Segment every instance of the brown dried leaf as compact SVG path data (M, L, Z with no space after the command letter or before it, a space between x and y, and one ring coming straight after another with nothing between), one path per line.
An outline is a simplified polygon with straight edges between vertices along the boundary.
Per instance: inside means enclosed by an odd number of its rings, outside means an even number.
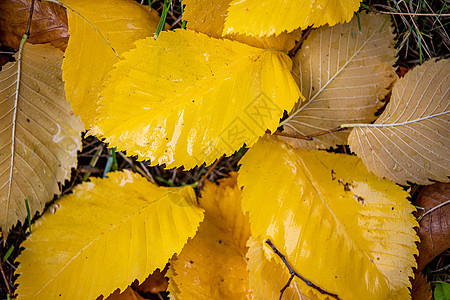
M415 278L412 282L412 288L411 295L413 300L428 300L432 299L432 295L430 285L425 276L424 276L419 272L415 274Z
M61 50L65 51L69 37L66 12L63 7L54 3L35 1L35 5L30 32L31 33L27 41L34 44L39 44L50 43ZM19 48L20 41L26 30L31 4L31 0L2 0L0 3L0 39L4 45L15 49Z
M151 293L155 294L166 290L168 286L168 282L166 278L165 277L165 273L167 272L167 268L162 271L158 269L157 269L144 280L141 285L136 279L133 283L132 286L135 290L141 292L139 293L147 294Z
M450 247L450 205L444 205L430 212L430 210L435 207L450 200L450 184L446 183L438 183L424 187L420 193L415 204L420 207L424 207L425 211L424 216L420 222L420 226L418 233L421 241L418 247L419 251L419 256L417 261L418 265L417 272L421 272L428 263L445 250ZM418 215L422 215L422 211L418 211Z

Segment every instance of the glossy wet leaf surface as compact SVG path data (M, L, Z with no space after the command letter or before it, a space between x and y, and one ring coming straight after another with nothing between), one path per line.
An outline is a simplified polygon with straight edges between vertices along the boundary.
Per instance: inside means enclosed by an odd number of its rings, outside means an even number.
M270 0L232 0L228 11L223 34L232 33L240 33L258 37L272 35L277 35L284 31L290 32L298 28L305 29L311 25L318 27L327 24L331 26L338 23L347 22L352 18L354 12L357 11L360 5L360 0L321 0L317 1L301 0L284 1Z
M199 224L203 218L203 210L196 206L195 192L190 186L171 188L159 187L149 182L138 174L126 171L110 173L106 179L95 178L76 187L73 194L64 196L56 202L59 206L54 214L48 212L39 219L33 227L33 233L22 245L25 249L17 260L21 263L15 274L20 274L18 281L18 299L57 299L61 294L62 299L94 299L101 294L108 295L118 288L123 290L137 278L141 283L146 276L157 268L162 269L173 254L180 252L189 237L194 236Z
M407 199L408 195L402 188L387 180L381 180L368 172L361 160L353 156L315 151L295 150L273 137L264 137L243 157L238 182L239 186L243 186L243 211L249 213L252 236L261 244L268 238L284 254L297 272L328 292L336 294L342 299L353 298L365 298L386 299L390 297L408 297L409 277L415 264L414 254L418 253L414 242L418 240L412 227L418 225L411 213L414 209ZM348 282L359 282L349 290ZM305 287L304 292L309 293L309 289Z
M88 0L62 0L64 4L74 10L67 9L70 38L63 65L63 77L65 84L67 99L70 101L76 115L80 116L86 129L90 128L96 115L100 91L109 71L111 71L114 64L119 61L119 57L124 51L134 48L133 44L136 40L154 35L159 19L158 14L154 11L150 12L148 8L133 1L125 0L100 0L95 2Z
M208 166L224 154L229 155L239 149L245 144L250 148L267 129L275 130L285 109L290 109L300 96L298 88L290 73L292 63L288 56L280 51L270 51L249 46L235 41L215 39L190 30L176 30L172 32L162 32L156 41L152 38L138 41L135 49L123 54L124 59L115 65L115 69L111 73L100 102L99 116L95 123L98 128L94 133L101 135L110 146L127 151L127 155L137 155L140 160L149 159L152 165L165 164L167 168L184 165L185 169L190 169L205 162Z

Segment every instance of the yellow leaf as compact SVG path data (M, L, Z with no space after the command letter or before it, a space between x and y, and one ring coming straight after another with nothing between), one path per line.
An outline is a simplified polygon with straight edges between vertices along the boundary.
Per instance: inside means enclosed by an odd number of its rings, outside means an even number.
M409 72L394 85L390 102L383 113L374 124L356 124L348 139L352 151L356 153L373 173L380 177L385 177L401 184L407 184L408 181L419 184L430 184L434 181L449 182L450 158L450 130L448 126L450 119L449 103L450 73L450 59L438 61L429 61Z
M70 101L76 115L80 115L85 127L89 129L96 114L97 104L102 85L113 65L119 61L119 56L125 51L134 48L133 43L137 40L150 36L155 32L159 19L158 14L154 11L150 12L147 7L130 0L100 0L96 1L86 0L61 0L67 8L70 37L63 64L63 78L66 84L66 93L68 101Z
M244 144L251 146L268 129L275 131L284 109L290 109L299 97L299 90L290 73L292 62L284 52L259 49L235 41L215 39L189 30L177 30L173 32L162 32L156 41L150 38L136 42L136 48L122 55L125 59L116 64L100 101L99 118L95 121L98 128L92 133L102 135L111 146L126 151L130 155L138 155L140 159L150 159L153 165L165 163L167 168L184 165L187 170L203 163L209 164L224 154L230 155Z
M156 268L162 269L173 254L181 251L188 238L194 235L203 217L202 209L195 205L196 200L194 190L189 186L182 188L169 188L155 186L139 175L128 171L107 174L110 178L104 179L95 178L75 188L73 194L63 197L57 202L59 206L54 215L46 213L36 222L31 235L22 245L26 248L17 259L20 263L16 273L20 275L17 281L19 299L87 299L94 299L101 294L108 295L117 288L124 290L131 281L138 279L140 283Z
M388 89L397 76L393 67L395 60L394 37L392 33L392 29L386 21L386 16L361 13L360 18L361 34L359 30L357 17L353 19L350 23L331 27L325 26L312 32L294 58L293 74L307 101L298 103L294 106L287 119L282 122L285 133L301 135L310 135L335 128L344 123L358 123L365 122L370 123L376 119L374 113L384 104L380 101L388 94ZM347 140L350 130L315 137L313 141L308 141L295 138L282 138L292 146L312 149L333 147L347 144Z
M231 0L186 0L182 2L186 6L183 15L183 19L187 21L187 28L199 32L207 34L209 36L216 38L222 38L222 33L223 31L228 8ZM256 38L251 36L240 34L228 34L224 36L225 38L238 41L255 47L269 49L276 49L286 51L286 52L292 49L295 45L296 40L298 41L301 37L301 30L296 30L291 33L284 32L279 35L275 36Z
M336 24L350 21L354 12L359 9L360 0L321 0L317 1L303 0L280 1L272 0L233 0L230 4L225 24L224 35L230 33L236 33L247 34L258 37L272 35L277 35L284 31L290 32L299 27L303 29L310 25L317 27L327 24L331 26Z
M255 296L255 299L278 300L280 296L280 291L285 285L287 283L290 276L288 269L284 266L277 263L272 259L268 260L265 255L262 245L255 238L250 237L247 244L249 248L247 253L249 276L250 286ZM290 288L286 289L282 299L300 299L298 292L296 290L295 283L292 283ZM306 300L304 294L302 300Z
M291 265L298 273L326 291L337 295L342 299L404 299L409 297L409 276L413 276L412 267L416 266L414 255L418 253L415 244L418 239L413 228L417 223L411 213L414 209L407 199L408 195L402 188L387 180L382 180L369 173L361 161L354 156L316 151L296 150L272 137L264 137L243 157L238 182L243 188L242 203L243 211L249 213L251 233L261 244L268 238L284 254Z
M236 173L232 173L230 178L222 179L218 187L215 183L207 182L202 192L202 196L199 200L200 204L205 210L205 220L201 224L195 237L188 242L176 260L172 261L171 266L175 275L171 278L170 285L175 284L178 289L176 299L248 299L253 296L249 288L245 254L247 250L246 243L249 237L249 229L248 216L242 215L240 190L236 183Z
M6 236L10 228L19 221L23 222L27 216L25 198L29 202L31 217L37 212L42 211L46 203L53 200L55 194L60 194L59 183L70 178L71 168L77 165L77 152L81 147L81 137L82 125L80 121L74 117L64 95L64 86L61 76L63 52L49 45L37 45L25 44L19 66L19 61L11 62L3 66L0 76L0 225Z

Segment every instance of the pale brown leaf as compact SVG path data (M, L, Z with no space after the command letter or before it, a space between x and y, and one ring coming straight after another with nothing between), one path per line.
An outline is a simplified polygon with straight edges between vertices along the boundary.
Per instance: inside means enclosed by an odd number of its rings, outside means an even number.
M382 100L388 92L388 88L396 78L393 66L395 53L392 30L385 16L361 13L360 18L361 33L357 18L353 18L351 22L330 27L324 26L312 32L294 58L293 73L302 94L306 97L305 101L296 104L285 121L281 122L286 133L300 135L309 135L335 128L344 123L353 123L370 122L376 119L374 114L382 104ZM310 148L325 148L347 144L348 130L316 137L311 141L283 137L282 139L295 147Z
M351 150L361 158L369 170L381 178L385 177L400 184L407 184L408 181L419 184L430 184L434 181L449 182L450 166L450 109L449 93L450 87L450 59L438 61L430 60L408 72L405 77L398 80L393 87L391 99L385 110L374 124L341 124L347 126L357 127L352 130L348 140Z

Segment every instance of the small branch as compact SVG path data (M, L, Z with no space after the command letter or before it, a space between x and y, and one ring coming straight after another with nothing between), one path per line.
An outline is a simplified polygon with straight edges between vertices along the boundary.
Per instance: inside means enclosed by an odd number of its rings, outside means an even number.
M291 275L288 282L283 288L280 292L281 294L279 299L281 299L285 290L290 284L294 276L295 276L302 280L304 283L320 292L322 294L327 295L333 298L338 299L340 298L335 294L333 294L324 290L310 281L306 279L293 270L293 269L287 261L285 257L274 245L268 238L265 242L271 247L275 254L277 254L286 266L288 268L289 272Z
M415 17L416 16L422 16L429 17L433 16L438 17L449 17L450 15L450 14L446 14L428 13L408 13L394 12L378 11L377 9L373 9L372 7L372 11L377 13L393 15L403 15Z
M324 131L309 135L304 135L292 134L283 132L279 132L277 131L273 133L275 135L284 136L284 137L300 139L307 140L311 141L315 137L336 132L342 131L348 129L347 127L337 127L332 129ZM269 133L270 135L270 131L269 131L265 133Z
M200 180L198 186L200 190L202 186L204 181L211 173L217 166L221 160L222 160L225 155L222 155L220 158L216 159L216 160L211 166L208 170L202 177Z
M300 48L304 41L311 32L312 30L312 26L309 26L306 31L302 36L300 40L296 44L293 49L292 49L288 52L288 56L291 58L294 57Z
M447 200L447 201L440 204L432 208L424 213L420 218L419 222L427 215L434 211L435 210L439 209L439 208L444 206L450 203L450 200Z
M12 296L13 296L13 294L5 273L3 268L1 258L0 261L0 271L4 280L7 290L8 294Z

